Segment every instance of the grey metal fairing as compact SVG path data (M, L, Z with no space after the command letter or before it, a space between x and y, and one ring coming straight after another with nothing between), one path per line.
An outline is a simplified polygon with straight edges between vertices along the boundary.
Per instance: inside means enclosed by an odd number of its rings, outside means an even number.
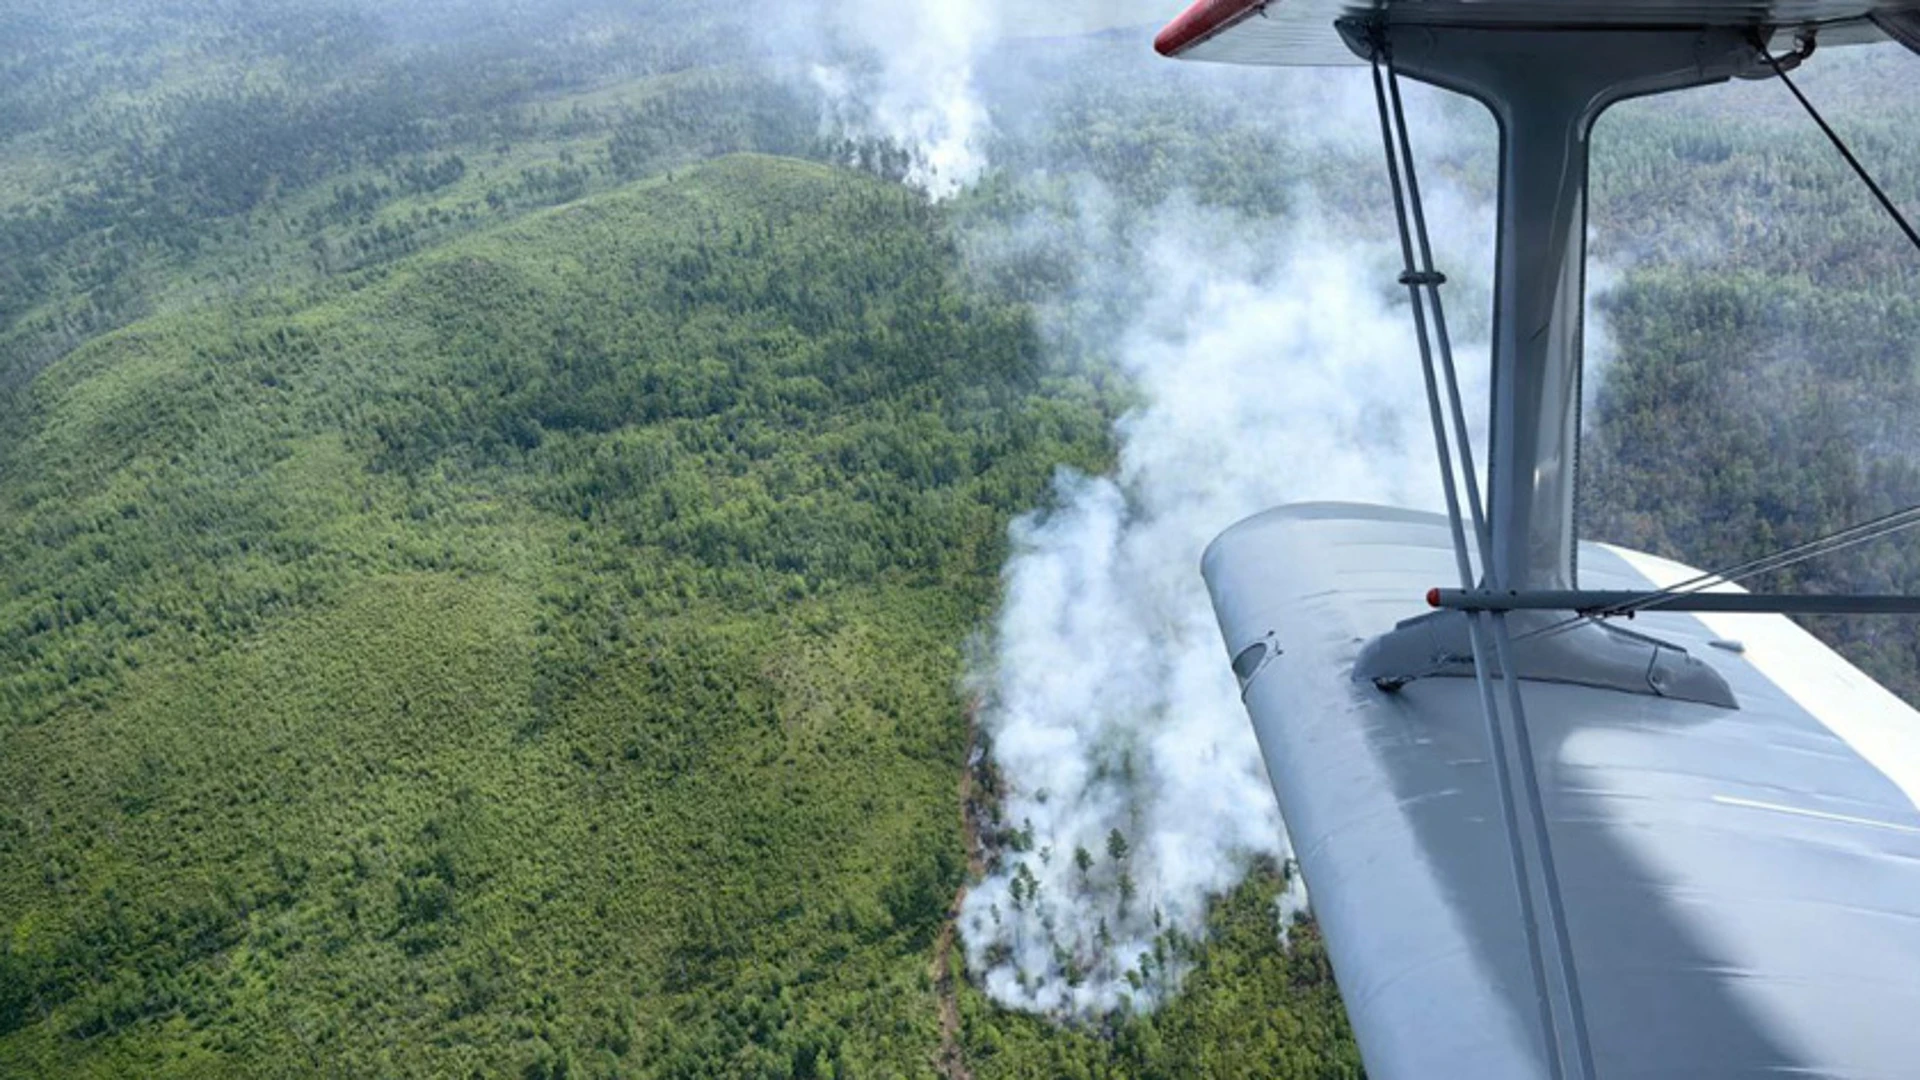
M1920 788L1920 717L1780 616L1644 613L1635 627L1713 665L1737 698L1738 709L1557 683L1521 682L1598 1077L1753 1076L1913 1077L1920 1057ZM1391 694L1351 677L1362 646L1420 610L1426 589L1455 575L1449 530L1441 517L1370 507L1315 505L1274 510L1232 528L1209 549L1203 565L1230 656L1244 656L1245 698L1371 1077L1532 1077L1549 1075L1526 943L1473 681L1455 678L1420 679ZM1595 587L1644 590L1687 572L1642 556L1587 544L1582 572Z
M1509 620L1515 676L1531 681L1564 683L1620 692L1666 697L1735 709L1738 705L1725 679L1712 667L1676 645L1653 636L1593 622L1566 624L1566 613L1534 611L1515 614ZM1474 646L1465 612L1431 612L1405 621L1367 645L1354 664L1355 679L1393 690L1422 678L1475 678ZM1489 673L1503 674L1497 657L1486 657Z

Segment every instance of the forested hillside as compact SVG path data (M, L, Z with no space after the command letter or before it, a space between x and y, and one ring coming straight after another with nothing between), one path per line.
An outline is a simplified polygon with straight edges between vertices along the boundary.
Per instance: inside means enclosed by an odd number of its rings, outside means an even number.
M1780 85L1735 84L1700 94L1622 106L1600 124L1596 195L1599 258L1627 270L1599 303L1615 338L1614 362L1601 369L1582 461L1587 533L1710 568L1738 565L1920 503L1920 445L1913 420L1920 406L1920 257ZM1920 150L1907 135L1920 113L1919 59L1895 50L1834 58L1824 75L1802 80L1911 219L1920 213ZM1830 556L1748 583L1761 591L1920 593L1920 545L1903 538ZM1920 619L1810 619L1811 627L1910 702L1920 702Z
M819 128L789 88L723 63L741 22L695 0L660 0L640 14L604 0L556 0L527 8L446 0L397 6L313 0L174 2L170 0L29 0L0 15L0 128L7 150L0 167L0 388L13 387L47 361L93 335L143 315L242 295L265 279L294 284L411 254L450 236L718 153L752 149L793 152L811 145Z
M1212 908L1204 939L1161 939L1191 974L1164 1009L1065 1022L1006 1011L973 986L952 937L956 896L994 854L994 768L978 757L965 657L1000 598L1010 521L1048 502L1056 469L1110 470L1116 421L1138 396L1107 352L1125 299L1080 288L1082 190L1095 186L1119 231L1173 199L1234 213L1263 228L1312 212L1383 225L1376 147L1294 135L1239 97L1142 81L1132 38L1017 50L987 81L1037 108L1007 111L983 182L943 204L904 184L901 149L824 125L815 86L775 63L735 10L694 0L374 5L338 0L26 0L0 18L0 1076L1357 1077L1361 1068L1311 924L1281 947L1274 906L1285 868L1264 863ZM1601 304L1615 343L1589 418L1588 532L1707 564L1732 562L1919 498L1914 267L1795 115L1729 98L1607 121L1595 214L1602 258L1624 271ZM1861 125L1862 149L1908 206L1920 201L1919 100L1907 94ZM1920 694L1920 648L1912 625L1836 622L1819 628L1911 698ZM1869 549L1790 585L1920 590L1913 548ZM1487 146L1467 140L1434 165L1460 191L1485 191ZM1883 57L1836 69L1835 98L1905 85Z
M1111 1060L1182 1076L1216 1049L1223 1021L1265 1034L1246 1060L1353 1060L1323 959L1275 948L1264 876L1222 913L1221 969L1196 975L1195 1003L1115 1041L997 1012L940 968L959 963L938 940L969 857L959 797L969 749L959 652L992 603L1008 519L1039 502L1057 465L1104 468L1115 389L1047 373L1028 311L968 284L935 208L898 184L816 164L750 155L685 166L739 147L816 147L816 122L781 85L706 67L662 82L616 80L571 105L489 101L491 128L413 104L385 121L434 129L390 159L365 129L332 136L305 127L348 91L326 88L272 125L242 116L181 133L162 94L125 122L201 156L136 163L118 150L95 163L123 204L19 202L8 219L31 284L16 291L0 467L5 806L0 833L0 1071L8 1075L402 1075L915 1076L965 1047L975 1075L1055 1075ZM92 129L53 126L16 137L12 165L56 159ZM278 190L203 187L225 161L254 162ZM340 149L299 151L303 173L260 156L279 130ZM101 18L117 34L180 33L178 26ZM177 236L125 232L128 220L184 222ZM22 96L67 84L33 68ZM83 279L101 249L126 257Z
M928 951L965 863L954 791L968 736L951 688L958 647L989 596L1005 517L1036 500L1055 461L1099 462L1100 412L1042 388L1023 316L960 287L922 200L895 187L808 164L737 158L571 207L297 302L153 321L86 347L38 379L7 449L7 771L5 1057L20 1072L254 1073L270 1061L357 1072L503 1071L546 1062L629 1058L650 1073L720 1075L843 1067L855 1075L913 1072L933 1057Z

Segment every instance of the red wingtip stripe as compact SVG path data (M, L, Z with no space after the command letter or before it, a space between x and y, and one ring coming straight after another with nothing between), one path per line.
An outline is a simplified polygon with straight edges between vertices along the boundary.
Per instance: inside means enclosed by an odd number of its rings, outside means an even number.
M1269 0L1199 0L1159 33L1153 46L1160 55L1171 58L1176 57L1263 10Z

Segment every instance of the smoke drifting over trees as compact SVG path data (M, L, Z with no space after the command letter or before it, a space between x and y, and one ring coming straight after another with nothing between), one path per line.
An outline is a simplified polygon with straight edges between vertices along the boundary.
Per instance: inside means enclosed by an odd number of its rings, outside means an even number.
M859 4L825 5L820 18L865 66L824 66L832 118L849 136L876 135L906 147L912 182L963 205L1031 204L1017 226L985 213L967 237L983 275L1052 265L1053 289L1031 295L1049 312L1055 361L1111 363L1140 397L1115 428L1120 460L1110 477L1061 474L1052 504L1015 524L1002 610L968 684L983 700L981 728L1005 792L993 870L969 894L961 923L971 968L998 1001L1043 1012L1085 1016L1161 1002L1179 985L1181 942L1194 940L1208 903L1259 858L1284 860L1289 852L1195 570L1203 544L1232 521L1275 503L1330 497L1425 506L1437 490L1407 324L1393 280L1369 91L1351 72L1258 73L1144 61L1145 41L1023 44L996 35L1016 17L985 4L909 4L900 18L876 24ZM1415 91L1443 258L1448 262L1456 328L1484 335L1490 271L1491 130L1475 107ZM1605 315L1621 272L1652 245L1688 255L1750 249L1751 220L1715 232L1658 210L1653 221L1600 206L1599 257L1591 277L1589 401L1595 416L1618 415L1618 399L1601 397L1616 349ZM1603 488L1591 511L1611 536L1648 542L1616 508L1664 485L1635 465L1639 453L1610 432L1598 436L1594 466ZM1132 129L1084 129L1087 86L1133 104ZM1599 177L1645 191L1669 182L1602 148ZM1223 162L1192 145L1197 128L1263 148L1265 155ZM1677 113L1776 112L1745 86ZM1674 552L1705 561L1740 546L1728 535ZM1883 433L1887 405L1861 401L1859 426ZM1113 830L1131 839L1126 860L1099 856ZM1675 115L1651 104L1606 131ZM1841 59L1837 88L1873 63ZM1462 370L1482 379L1485 365L1469 342ZM1863 512L1887 500L1863 491L1846 497ZM1643 487L1632 495L1616 486L1628 467ZM1818 491L1865 482L1822 478ZM990 190L965 192L982 175Z
M1137 131L1112 131L1122 153L1154 153L1152 123L1223 123L1357 178L1373 165L1352 125L1372 115L1364 84L1349 71L1311 80L1297 74L1181 69L1146 57L1143 39L1021 44L994 35L1006 20L990 5L927 2L878 23L860 5L828 6L817 16L852 60L807 66L828 88L829 117L852 140L875 134L905 146L914 181L936 198L1029 199L1041 206L1013 222L982 213L963 235L984 278L1050 263L1056 284L1039 295L1056 365L1088 357L1124 376L1138 402L1116 425L1120 459L1112 476L1059 475L1052 505L1016 522L1001 612L967 681L1001 791L990 873L970 889L960 918L970 969L998 1002L1075 1018L1157 1006L1178 990L1213 899L1236 885L1258 859L1285 865L1292 856L1196 570L1205 544L1232 522L1278 502L1339 498L1425 506L1437 489L1411 358L1411 326L1392 289L1391 251L1346 194L1307 174L1236 204L1203 205L1199 171L1158 188L1102 182L1103 153L1073 129L1083 95L1125 85L1172 102ZM1448 253L1472 252L1491 219L1443 182L1435 219ZM996 191L966 194L1000 152L1019 164L996 177ZM1303 900L1297 884L1280 908L1278 934ZM1472 147L1446 120L1424 134ZM1235 162L1220 168L1274 169L1273 162Z
M1182 961L1176 942L1199 935L1209 900L1233 886L1257 857L1285 862L1291 854L1196 571L1203 547L1226 526L1271 504L1316 499L1352 499L1424 506L1432 487L1418 405L1405 394L1406 328L1379 287L1384 253L1334 244L1302 226L1256 247L1243 241L1232 216L1169 208L1134 251L1107 262L1153 284L1138 299L1139 320L1122 335L1118 358L1144 399L1120 423L1121 461L1113 477L1060 476L1055 507L1019 522L991 658L980 670L988 746L1010 789L1003 820L1013 835L996 872L970 892L963 918L971 963L1000 1001L1091 1016L1122 1005L1151 1006L1178 988ZM1086 871L1065 854L1084 849L1108 853Z
M1359 1064L1315 929L1277 940L1303 899L1196 572L1200 546L1236 517L1276 501L1333 496L1429 505L1436 485L1365 75L1176 65L1147 48L1171 4L657 0L19 0L0 17L0 929L0 1073L767 1076L1029 1076L1358 1075ZM1920 274L1777 86L1747 86L1625 108L1598 132L1594 227L1613 357L1588 387L1587 532L1702 563L1730 564L1915 498ZM1486 331L1492 124L1474 106L1412 90L1416 133L1465 374ZM1920 199L1914 59L1832 51L1803 76L1905 205ZM1875 676L1920 694L1920 637L1910 625L1821 625ZM1920 590L1912 552L1864 551L1782 586ZM971 854L955 790L977 793Z

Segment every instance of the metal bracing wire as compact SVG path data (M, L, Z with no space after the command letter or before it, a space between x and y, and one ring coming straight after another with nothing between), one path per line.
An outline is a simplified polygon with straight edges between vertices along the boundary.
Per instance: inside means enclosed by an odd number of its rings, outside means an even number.
M1520 681L1513 660L1513 644L1506 612L1494 612L1490 618L1501 678L1507 690L1509 710L1514 722L1514 739L1526 801L1535 830L1543 887L1563 981L1574 1049L1582 1080L1593 1080L1595 1069L1569 927L1557 869L1531 737L1521 697Z
M1461 512L1460 499L1445 415L1442 408L1423 286L1441 279L1430 269L1423 271L1416 265L1400 151L1401 142L1396 137L1396 126L1404 128L1404 114L1399 111L1397 96L1390 98L1387 79L1378 55L1373 64L1374 85L1405 270L1400 279L1409 291L1438 460L1459 573L1465 589L1472 587L1473 575ZM1480 522L1480 512L1475 508L1476 523Z
M1374 85L1405 270L1400 281L1408 287L1444 494L1462 588L1473 588L1473 575L1452 447L1458 448L1483 569L1490 567L1490 536L1472 464L1471 445L1438 288L1446 279L1435 270L1397 78L1381 47L1373 57ZM1533 878L1522 835L1505 732L1489 669L1490 656L1511 651L1504 615L1469 614L1474 666L1518 904L1526 940L1550 1075L1556 1080L1566 1076L1559 1012L1551 987L1533 892ZM1557 970L1567 991L1568 1032L1581 1078L1591 1080L1593 1066L1540 794L1517 681L1504 675L1515 730L1522 782L1529 797L1529 819L1541 857ZM1442 407L1440 381L1427 319L1427 303L1432 302L1449 408ZM1449 411L1457 441L1448 436ZM1503 659L1499 670L1510 673L1514 668Z
M1643 610L1656 609L1682 596L1723 584L1735 584L1766 573L1784 569L1820 556L1837 553L1920 525L1920 506L1915 506L1728 569L1704 573L1667 588L1651 591L1633 602L1600 615L1580 614L1517 637L1516 643L1558 635L1598 617L1631 616ZM1756 39L1760 54L1907 238L1920 250L1920 234L1839 135L1788 74L1789 67ZM1795 62L1813 53L1813 40L1809 37L1802 39L1802 52L1789 60Z
M1559 1080L1571 1070L1584 1080L1593 1078L1595 1067L1537 763L1513 656L1518 642L1562 632L1588 620L1585 615L1514 638L1505 611L1467 611L1473 663L1536 994L1550 1075ZM1491 559L1491 535L1480 490L1439 288L1446 279L1435 269L1398 79L1383 39L1375 39L1373 79L1405 270L1400 280L1408 288L1461 588L1473 590L1473 574L1461 504L1466 502L1488 589L1503 587ZM1920 506L1797 547L1644 595L1607 614L1633 614L1723 582L1730 583L1841 551L1920 525ZM1918 249L1920 236L1770 54L1765 57ZM1519 821L1521 802L1532 834L1551 945L1543 940L1534 895L1536 884ZM1508 737L1492 682L1496 676L1504 686L1514 759L1508 757ZM1546 970L1550 951L1564 999L1558 1002ZM1436 370L1435 337L1441 370ZM1499 675L1489 671L1496 658Z
M1422 196L1397 76L1389 64L1386 80L1399 143L1399 159L1405 173L1407 197L1419 256L1418 277L1432 307L1438 349L1460 461L1460 474L1463 478L1483 575L1492 565L1491 538L1473 454L1440 287L1445 280L1434 263Z
M1853 153L1848 145L1800 89L1788 74L1787 66L1763 46L1760 53L1777 76L1786 86L1864 184L1917 250L1920 250L1920 234L1871 174ZM1806 51L1811 52L1811 37L1805 37Z

